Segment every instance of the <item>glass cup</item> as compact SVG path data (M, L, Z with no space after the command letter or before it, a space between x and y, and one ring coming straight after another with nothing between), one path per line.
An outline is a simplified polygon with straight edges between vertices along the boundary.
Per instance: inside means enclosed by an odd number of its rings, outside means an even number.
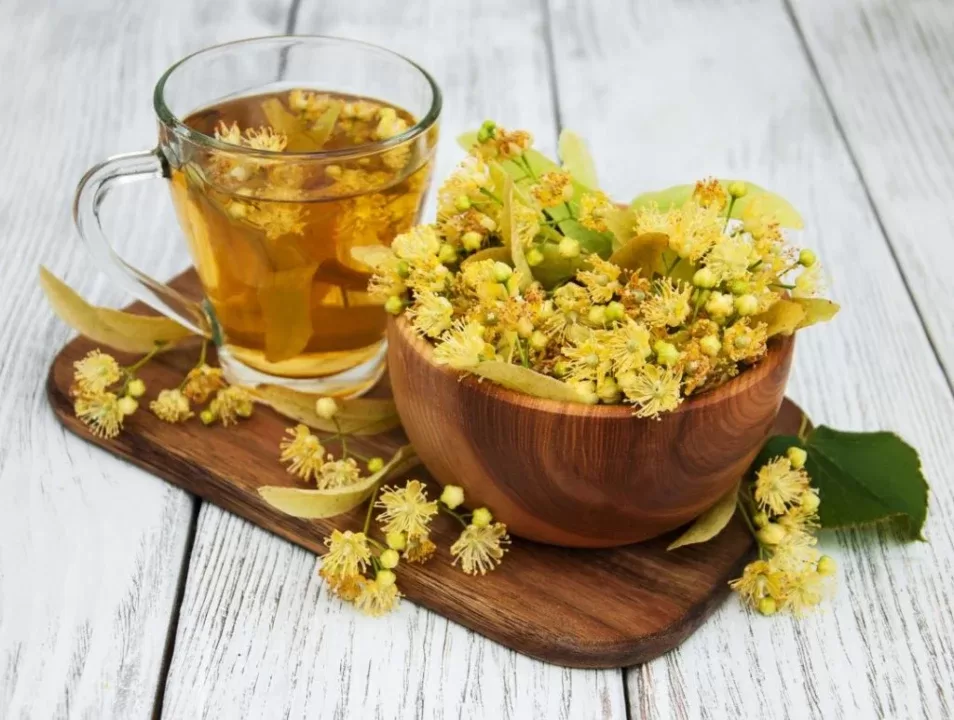
M344 396L358 395L373 386L384 371L386 313L366 292L371 270L351 253L355 248L389 245L395 236L417 223L429 181L441 107L441 93L430 75L414 63L385 49L354 41L327 37L285 36L244 40L202 50L174 64L159 80L153 93L160 138L156 149L116 156L92 168L79 183L73 208L76 225L100 269L130 293L163 314L215 340L221 366L231 382L244 385L277 384L308 392ZM280 152L226 143L204 125L201 132L194 118L214 118L222 109L256 96L288 97L291 89L329 92L353 105L336 101L333 123L362 114L359 97L407 112L396 134L383 140L380 132L343 148L314 150L290 137L288 147ZM113 184L159 177L169 179L174 203L205 297L195 302L117 257L102 229L98 210ZM273 101L266 120L275 131L291 115ZM321 132L322 114L309 131Z

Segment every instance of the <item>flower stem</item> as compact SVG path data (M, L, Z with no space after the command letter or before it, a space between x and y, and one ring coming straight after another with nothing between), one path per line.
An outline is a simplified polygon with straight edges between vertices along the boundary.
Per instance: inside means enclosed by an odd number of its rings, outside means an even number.
M748 510L740 496L737 501L738 508L747 526L753 537L756 537L756 530L748 514Z
M803 413L802 416L797 436L802 442L806 442L810 423L809 419L807 415Z
M724 233L728 225L729 220L736 200L735 196L730 196L730 199L727 208L724 221L723 229L723 233Z
M369 531L375 502L380 485L379 484L375 486L368 503L368 509L363 528L363 532L366 536Z
M439 502L438 505L439 510L455 518L460 522L462 526L466 528L469 525L462 515L449 508L441 502Z
M340 424L336 416L333 419L337 432L337 435L341 442L342 456L343 459L347 459L349 455L348 454L347 440L345 435L342 433Z
M140 359L131 365L124 368L127 375L132 375L146 364L164 347L165 343L156 343L154 347Z

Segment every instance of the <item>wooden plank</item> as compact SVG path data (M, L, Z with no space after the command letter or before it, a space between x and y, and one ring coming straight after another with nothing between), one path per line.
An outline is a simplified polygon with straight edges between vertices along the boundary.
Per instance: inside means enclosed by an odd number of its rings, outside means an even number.
M954 5L946 0L888 3L864 0L830 3L795 0L788 3L808 47L853 156L946 370L949 382L954 375L954 296L947 273L954 263L954 217L949 208L954 180L954 145L952 141L954 109Z
M406 603L393 617L375 620L362 617L330 596L315 574L315 558L207 505L201 512L166 695L168 717L215 717L236 714L319 718L364 717L625 718L622 679L620 671L570 670L547 665L507 650L429 612ZM509 3L504 0L448 4L439 2L383 3L367 0L303 3L296 32L340 35L382 44L417 60L435 74L445 93L438 177L445 175L462 156L452 138L489 116L507 124L534 127L544 148L553 150L556 136L549 86L543 15L537 3Z
M826 534L821 547L841 563L840 592L826 611L804 620L764 619L746 613L731 601L679 650L627 673L632 717L948 717L954 704L954 615L950 580L954 551L951 523L954 489L946 481L954 458L954 402L844 144L783 5L744 0L633 3L609 13L601 3L552 0L551 27L562 119L590 140L605 187L620 199L708 174L745 177L778 190L802 210L808 224L805 243L815 247L835 278L832 294L845 308L833 324L808 330L799 339L791 395L819 421L850 429L894 428L921 450L927 477L935 483L927 532L931 544L901 545L888 531ZM918 236L927 257L941 258L949 233ZM929 178L938 172L929 155L923 159Z
M100 281L75 239L70 213L74 185L89 165L111 153L147 147L155 141L156 131L151 106L152 84L171 62L199 47L239 36L280 30L285 12L277 3L232 3L225 14L217 4L167 0L161 4L91 0L84 2L8 0L0 5L0 58L4 79L0 86L0 130L7 146L0 184L3 261L0 265L0 383L0 482L5 492L0 505L0 717L53 717L138 718L151 716L160 683L194 506L190 496L66 434L45 405L44 369L71 332L51 314L36 284L38 263L44 263L93 300L109 304L129 300ZM121 250L158 275L168 274L186 265L186 248L168 240L173 217L163 188L156 184L137 192L118 192L107 208Z

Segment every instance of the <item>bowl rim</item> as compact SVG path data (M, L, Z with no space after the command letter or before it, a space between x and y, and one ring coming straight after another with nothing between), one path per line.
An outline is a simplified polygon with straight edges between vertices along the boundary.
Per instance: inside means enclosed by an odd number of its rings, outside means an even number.
M400 336L402 342L411 349L433 370L467 384L474 390L492 398L520 408L563 415L653 420L635 416L630 405L592 405L547 399L516 391L462 370L436 364L433 360L433 345L413 331L403 314L397 317L389 316L387 325ZM665 417L679 416L696 409L719 403L742 394L759 383L793 353L795 334L785 336L777 336L769 340L767 353L760 361L714 390L684 399L676 409L665 413Z

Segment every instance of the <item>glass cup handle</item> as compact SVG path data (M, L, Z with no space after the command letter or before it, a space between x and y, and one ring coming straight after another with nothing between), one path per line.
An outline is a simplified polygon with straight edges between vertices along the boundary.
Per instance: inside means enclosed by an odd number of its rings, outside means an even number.
M113 249L103 230L99 212L102 204L114 184L168 177L166 164L158 149L130 153L113 156L91 168L80 181L76 190L73 207L74 222L98 268L119 286L147 305L192 331L203 336L210 335L207 319L200 305L164 284L157 281L125 262Z

